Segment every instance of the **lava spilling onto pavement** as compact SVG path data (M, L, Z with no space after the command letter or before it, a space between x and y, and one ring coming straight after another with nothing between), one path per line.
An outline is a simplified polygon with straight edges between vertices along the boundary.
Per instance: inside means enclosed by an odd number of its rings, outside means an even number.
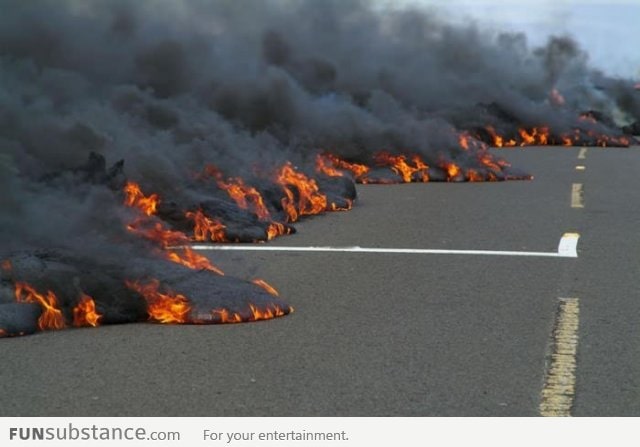
M611 77L589 66L587 54L568 36L552 36L541 47L531 48L523 35L482 30L476 26L451 25L436 12L398 7L381 13L366 2L250 1L241 9L228 2L104 2L85 5L64 1L11 2L0 17L0 183L0 338L45 331L147 321L162 324L211 324L253 322L285 316L293 311L274 285L261 278L235 278L192 247L194 243L263 243L295 234L298 221L325 213L350 211L357 204L356 184L461 183L531 180L533 176L502 159L500 149L539 146L630 147L640 132L640 95L636 81Z

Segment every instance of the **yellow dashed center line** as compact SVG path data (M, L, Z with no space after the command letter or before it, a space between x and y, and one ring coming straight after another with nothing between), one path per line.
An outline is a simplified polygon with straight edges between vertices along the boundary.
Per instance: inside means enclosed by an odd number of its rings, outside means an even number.
M584 196L583 185L580 183L575 183L572 185L571 198L571 208L584 208Z
M541 416L570 416L575 394L575 381L576 359L578 340L579 316L579 298L560 298L553 334L552 350L541 398L539 410Z
M581 159L586 159L587 148L585 147L583 147L579 150L578 157L576 158Z

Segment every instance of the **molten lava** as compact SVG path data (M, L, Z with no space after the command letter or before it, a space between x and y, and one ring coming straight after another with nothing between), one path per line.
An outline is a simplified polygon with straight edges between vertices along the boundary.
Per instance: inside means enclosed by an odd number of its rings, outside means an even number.
M42 309L42 313L38 320L38 326L40 330L58 329L62 329L66 327L64 316L58 306L58 301L56 295L50 290L43 294L38 293L32 286L24 282L15 282L15 297L17 302L30 303L36 303L40 305Z
M137 292L144 297L147 303L147 311L149 316L149 320L165 324L179 324L187 322L187 318L191 308L189 301L185 296L168 290L162 293L160 283L156 278L144 283L137 281L126 281L126 285L131 289Z
M260 220L269 221L271 217L270 213L264 202L263 198L259 191L255 188L245 184L243 178L229 178L225 180L221 171L216 167L212 165L208 165L205 169L205 173L215 179L218 187L226 191L231 198L235 201L238 207L253 212Z
M83 294L78 304L73 308L73 326L78 327L97 327L102 316L97 312L95 302L90 296Z
M166 250L163 255L169 260L173 262L194 270L205 270L224 276L224 272L220 269L212 264L206 257L197 253L189 247L182 247L178 249Z
M604 147L612 146L623 147L629 147L630 141L627 137L621 136L615 136L598 133L594 130L583 130L576 128L572 132L556 135L552 135L549 128L545 126L528 128L519 128L517 132L517 136L509 138L499 134L492 126L484 127L491 139L491 143L494 147L535 146L555 145L556 144L565 146L588 145L594 145ZM582 114L578 121L592 122L594 118L588 115Z
M226 235L226 226L216 219L206 216L203 211L200 209L194 212L187 212L186 217L194 222L194 234L193 239L197 241L203 241L224 242L228 241Z
M292 230L284 224L277 222L273 222L268 225L267 231L267 240L271 240L279 236L290 234Z
M392 155L383 151L374 154L374 162L379 166L387 166L394 172L401 177L403 182L408 183L413 181L428 182L429 178L428 172L429 166L417 155L413 155L410 162L407 161L407 156L403 155Z
M365 176L371 169L367 166L362 164L350 163L330 153L325 153L317 155L316 162L316 171L326 175L335 177L344 175L344 172L350 172L356 180Z
M286 162L277 172L275 178L275 182L282 187L285 197L281 199L282 206L287 216L287 222L294 222L298 220L300 216L319 214L327 210L327 196L319 192L319 188L315 180L311 179L301 172L297 171L290 162Z
M212 316L217 323L234 323L249 322L272 319L278 317L283 316L287 313L276 304L268 304L265 309L260 309L252 304L249 304L246 317L237 312L231 312L227 309L216 309L211 312ZM290 314L294 309L290 306L288 310Z
M285 315L285 313L279 306L275 305L268 305L265 310L258 309L258 308L250 304L251 316L249 321L253 321L266 320ZM290 308L289 310L290 312L294 309Z
M262 279L257 278L251 281L251 282L256 285L262 288L268 293L274 296L279 296L279 292L272 286L264 280Z
M136 208L143 212L147 216L151 216L156 214L159 201L159 198L157 194L152 194L149 196L145 196L142 192L139 185L136 183L130 181L126 183L124 188L125 198L125 204L130 207Z
M192 269L201 270L207 270L220 275L225 275L222 271L211 263L207 258L196 253L191 248L187 246L189 239L184 233L166 228L164 223L154 220L153 216L146 213L144 209L137 207L147 215L136 219L126 227L128 230L146 239L156 243L161 248L158 252L161 256L171 261ZM156 203L159 201L156 193L148 197L155 197ZM141 197L145 197L138 188ZM153 212L156 212L155 207Z

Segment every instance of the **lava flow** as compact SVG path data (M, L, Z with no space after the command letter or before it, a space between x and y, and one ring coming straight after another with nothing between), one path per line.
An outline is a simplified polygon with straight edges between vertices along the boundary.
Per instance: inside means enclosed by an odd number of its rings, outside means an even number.
M599 133L594 130L587 130L575 129L571 132L567 132L554 135L547 126L526 128L522 127L517 129L517 135L506 136L498 133L494 127L486 125L485 129L490 139L489 144L498 148L514 147L535 146L560 145L565 146L578 146L582 145L606 147L612 146L617 147L627 147L631 144L629 137L603 134ZM591 116L587 115L582 115L578 120L591 122L595 123L595 119Z
M474 151L476 168L463 168L458 163L442 158L436 163L437 173L419 155L415 154L409 156L404 154L394 155L383 151L375 153L373 157L375 168L361 164L348 162L333 154L325 153L316 156L316 172L332 177L343 176L347 173L358 183L367 184L383 184L440 181L467 181L472 182L505 180L510 178L531 179L532 177L524 174L514 177L505 174L505 169L510 168L510 164L503 160L494 157L488 152L485 144L461 135L460 139L461 149L466 152L472 143L478 149ZM390 169L394 176L380 175L380 168Z
M225 309L219 309L212 311L212 316L217 323L224 323L222 324L232 323L251 322L263 320L267 320L283 316L294 311L290 306L286 313L280 306L274 304L265 306L265 309L260 309L250 303L245 316L238 312L230 312Z
M193 237L195 241L228 242L225 232L226 226L216 219L210 218L200 209L194 212L188 212L185 214L188 219L193 221L194 225L194 235Z
M285 196L281 200L282 206L287 216L287 222L296 222L301 216L319 214L327 211L327 196L321 193L315 180L308 177L303 173L296 170L289 161L280 168L275 177L275 182L281 186ZM297 201L295 192L296 190L298 196Z
M218 187L226 192L239 208L250 211L261 221L269 223L266 232L268 241L280 236L291 234L292 229L284 224L273 220L271 213L258 189L245 183L243 179L239 177L225 178L222 172L216 166L208 165L205 168L201 178L205 178L209 177L214 179ZM194 231L201 233L195 235L196 240L209 240L205 235L203 239L202 231L212 236L210 239L215 242L224 242L225 238L224 233L220 230L221 222L214 220L213 227L206 220L206 216L198 216L194 215L190 218L200 222L199 229ZM216 231L210 231L211 227Z
M265 291L274 296L279 296L279 292L272 286L264 280L262 279L257 278L251 281L252 283L257 285L265 290Z
M97 312L95 302L90 296L83 294L79 302L73 310L73 326L78 327L98 327L102 315Z
M58 305L58 300L55 294L50 290L43 294L39 293L30 285L24 282L19 281L15 283L15 298L18 303L35 303L41 306L42 312L38 320L38 328L41 330L51 330L62 329L66 327L64 316Z
M189 239L184 233L166 228L164 222L152 220L157 210L158 197L155 193L149 196L144 195L137 184L129 182L125 188L125 205L136 208L144 213L144 216L138 218L128 225L127 229L138 235L159 245L161 255L171 261L182 265L191 269L200 270L204 269L220 275L225 275L219 268L215 266L206 258L187 246ZM150 203L154 204L151 208Z
M149 315L149 320L160 323L167 324L182 324L187 322L188 315L191 309L189 301L184 295L168 290L162 292L159 280L153 279L145 283L137 281L126 281L126 285L131 289L137 292L144 297L147 303L147 311Z

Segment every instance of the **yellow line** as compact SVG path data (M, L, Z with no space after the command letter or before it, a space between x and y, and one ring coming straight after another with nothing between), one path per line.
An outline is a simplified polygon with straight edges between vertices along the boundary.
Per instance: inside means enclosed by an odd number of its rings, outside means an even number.
M583 185L580 183L575 183L572 185L571 200L571 208L584 208L584 196Z
M579 152L578 155L578 159L586 159L587 148L586 147L582 147Z
M586 170L586 167L583 165L578 165L574 168L578 171L582 171Z
M570 416L575 394L575 381L576 359L578 340L579 316L579 298L560 298L553 334L553 342L552 351L543 389L539 410L541 416Z

